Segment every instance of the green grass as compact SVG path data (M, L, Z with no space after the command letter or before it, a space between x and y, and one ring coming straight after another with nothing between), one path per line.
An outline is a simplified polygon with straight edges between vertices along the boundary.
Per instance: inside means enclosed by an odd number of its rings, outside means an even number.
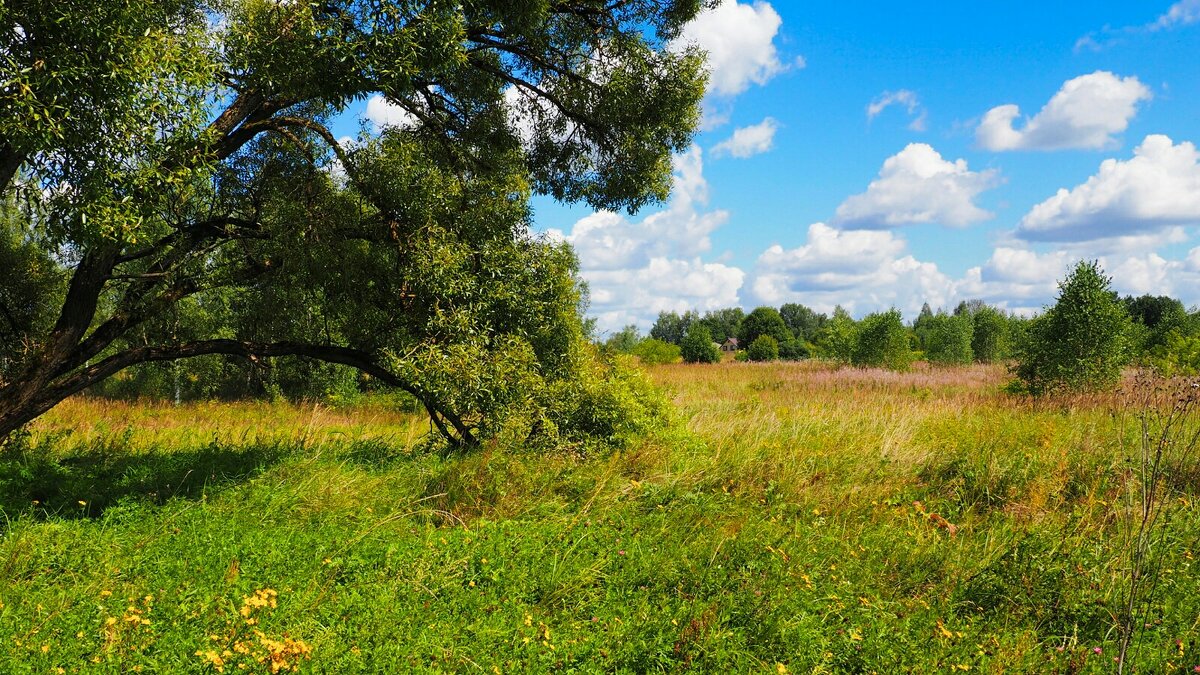
M0 672L216 672L288 671L337 673L468 672L1112 672L1121 570L1116 524L1128 468L1111 396L1035 405L1001 395L1002 370L982 368L904 374L733 363L714 366L664 366L651 371L678 404L676 428L623 453L583 459L492 447L448 459L418 450L429 423L378 404L338 410L277 404L144 405L72 400L38 422L20 452L0 461ZM1200 662L1200 579L1193 562L1200 530L1193 483L1177 492L1153 611L1132 663L1135 672L1191 672Z

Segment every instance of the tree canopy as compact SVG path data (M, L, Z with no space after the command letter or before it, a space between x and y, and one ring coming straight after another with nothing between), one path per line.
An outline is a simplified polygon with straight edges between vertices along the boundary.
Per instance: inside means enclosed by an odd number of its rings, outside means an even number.
M1130 359L1131 320L1125 308L1110 289L1111 281L1095 261L1084 261L1077 264L1067 278L1060 283L1057 301L1052 307L1032 321L1021 345L1015 372L1028 391L1036 395L1059 390L1083 390L1100 388L1114 384L1120 377L1121 369Z
M767 335L773 338L777 345L793 339L793 335L785 323L778 310L771 307L758 307L748 314L741 322L738 335L739 343L743 348L747 348L760 336Z
M6 283L0 285L0 438L68 396L134 364L218 353L259 359L290 354L351 366L417 397L446 436L463 443L499 424L498 409L525 409L533 380L571 403L554 414L542 398L543 419L522 418L530 429L588 427L585 398L603 396L594 384L622 378L587 351L578 309L584 301L569 249L528 235L528 198L534 193L606 209L634 210L668 195L671 153L686 147L697 123L704 76L698 51L665 48L701 6L696 0L403 2L399 0L282 3L266 0L43 3L19 0L0 5L0 258ZM326 124L353 103L378 93L407 121L347 142L336 139ZM182 334L166 319L188 312L210 318Z

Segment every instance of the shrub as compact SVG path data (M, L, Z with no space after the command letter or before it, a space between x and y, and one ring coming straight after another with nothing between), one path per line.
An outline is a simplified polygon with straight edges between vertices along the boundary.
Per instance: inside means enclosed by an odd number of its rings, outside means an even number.
M693 324L689 329L681 344L681 356L686 363L718 363L721 359L720 348L712 342L711 334L706 326L699 324Z
M682 350L679 346L671 344L652 338L647 338L638 343L632 350L632 354L638 358L645 365L656 365L674 363L680 360Z
M809 345L801 339L793 339L779 344L779 354L781 359L788 360L803 360L811 357L811 350Z
M984 363L990 363L1004 358L1007 354L1009 339L1009 322L1003 313L991 307L985 306L975 313L973 323L971 346L975 360Z
M1038 395L1058 390L1094 390L1113 385L1118 381L1122 368L1130 359L1129 341L1131 322L1128 313L1110 289L1111 280L1104 275L1096 261L1079 263L1065 280L1059 284L1060 292L1054 307L1032 321L1019 352L1015 372L1027 392Z
M764 362L777 360L780 354L779 347L779 342L773 337L769 335L761 335L750 344L747 354L750 361Z
M1177 331L1171 331L1166 335L1162 344L1151 347L1146 356L1146 363L1163 377L1184 376L1195 376L1200 374L1200 336L1184 335Z
M928 321L926 338L925 357L930 363L942 365L966 365L971 363L973 355L972 346L972 321L968 315L958 315L950 316L939 314Z
M855 366L882 367L899 371L909 370L912 359L912 354L909 347L907 334L899 310L893 309L886 312L871 314L864 318L859 325L851 362Z
M613 351L626 354L633 353L636 347L641 343L642 339L639 331L636 325L631 325L626 326L621 330L613 334L605 343L605 347Z
M819 354L823 356L847 363L851 362L857 338L858 325L845 309L838 306L835 310L832 318L819 329L816 342Z

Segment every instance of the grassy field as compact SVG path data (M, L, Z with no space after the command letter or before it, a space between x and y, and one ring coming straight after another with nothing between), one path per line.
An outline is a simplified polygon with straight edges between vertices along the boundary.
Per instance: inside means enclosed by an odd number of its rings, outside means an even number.
M819 364L727 365L662 366L651 373L677 403L675 428L622 453L582 459L494 447L447 459L418 449L429 423L379 404L343 409L263 403L168 405L70 400L39 421L21 450L0 460L0 673L127 672L675 672L1113 672L1116 647L1115 617L1125 578L1120 532L1131 465L1116 394L1033 404L1003 395L1004 369L919 370L905 374L830 368ZM1200 578L1193 559L1200 533L1194 474L1177 482L1151 610L1130 661L1134 673L1200 671Z

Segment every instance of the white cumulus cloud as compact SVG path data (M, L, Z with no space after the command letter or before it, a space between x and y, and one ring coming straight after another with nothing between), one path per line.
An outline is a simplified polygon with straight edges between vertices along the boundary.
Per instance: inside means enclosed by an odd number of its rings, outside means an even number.
M385 127L398 127L405 128L414 126L418 124L418 119L401 106L391 103L383 96L379 94L374 94L368 100L365 111L365 117L375 125L376 129L381 129Z
M724 210L706 210L708 185L704 175L701 149L695 145L674 158L674 185L671 199L665 209L655 212L636 222L621 214L601 211L577 220L569 233L551 232L551 236L564 239L572 244L580 260L581 274L591 290L591 313L602 330L614 330L633 322L647 328L659 311L705 310L737 305L744 274L741 269L721 263L704 261L701 256L712 249L710 234L726 222L728 215Z
M709 91L720 96L729 97L742 93L752 84L762 85L787 68L780 60L774 41L782 22L781 17L769 3L760 0L750 4L742 4L732 0L725 0L714 8L702 13L686 26L673 46L677 48L694 43L708 53L707 63L710 74Z
M1019 130L1012 124L1020 115L1020 108L1014 104L998 106L988 111L976 131L976 137L980 146L992 151L1027 150L1098 149L1113 147L1117 142L1113 135L1124 131L1136 113L1138 103L1151 98L1151 90L1133 76L1123 78L1106 71L1098 71L1067 80L1043 108Z
M582 273L591 291L591 312L601 330L611 331L633 322L647 329L659 312L666 311L684 312L691 310L703 312L737 305L745 274L741 269L721 263L705 262L698 258L686 259L655 257L642 267L618 270L586 270Z
M839 230L822 223L809 225L805 244L790 250L775 244L760 255L754 269L751 291L758 302L775 306L788 302L800 302L826 314L839 304L857 315L895 306L911 316L927 301L935 306L947 304L953 297L954 283L932 263L920 261L905 253L906 243L889 231Z
M981 299L991 304L1027 315L1038 311L1055 296L1058 282L1065 274L1070 264L1079 259L1064 251L1041 253L1031 250L999 245L993 252L990 258L981 265L968 269L956 286L956 294L960 299L975 298Z
M637 223L622 214L604 211L595 212L577 221L566 238L575 248L583 270L617 270L645 266L653 258L679 256L692 257L711 250L710 234L727 221L728 213L722 210L704 211L703 207L707 204L707 182L703 176L703 163L700 148L694 146L674 158L674 182L671 200L665 209L651 214Z
M1071 189L1059 189L1055 195L1033 207L1020 221L1016 234L1023 239L1061 242L1084 241L1164 231L1183 225L1200 224L1200 154L1191 142L1175 143L1165 135L1149 135L1134 151L1134 156L1127 160L1108 159L1101 163L1099 171L1084 183Z
M736 129L730 137L712 147L710 153L716 157L728 155L739 158L746 158L769 151L773 146L774 136L780 125L775 119L768 117L758 124Z
M885 161L877 179L868 184L867 192L849 197L837 209L833 223L844 228L880 229L920 223L936 223L959 227L989 219L993 214L977 206L974 201L979 194L999 184L999 174L994 170L976 172L969 170L966 160L947 161L927 143L913 143Z

